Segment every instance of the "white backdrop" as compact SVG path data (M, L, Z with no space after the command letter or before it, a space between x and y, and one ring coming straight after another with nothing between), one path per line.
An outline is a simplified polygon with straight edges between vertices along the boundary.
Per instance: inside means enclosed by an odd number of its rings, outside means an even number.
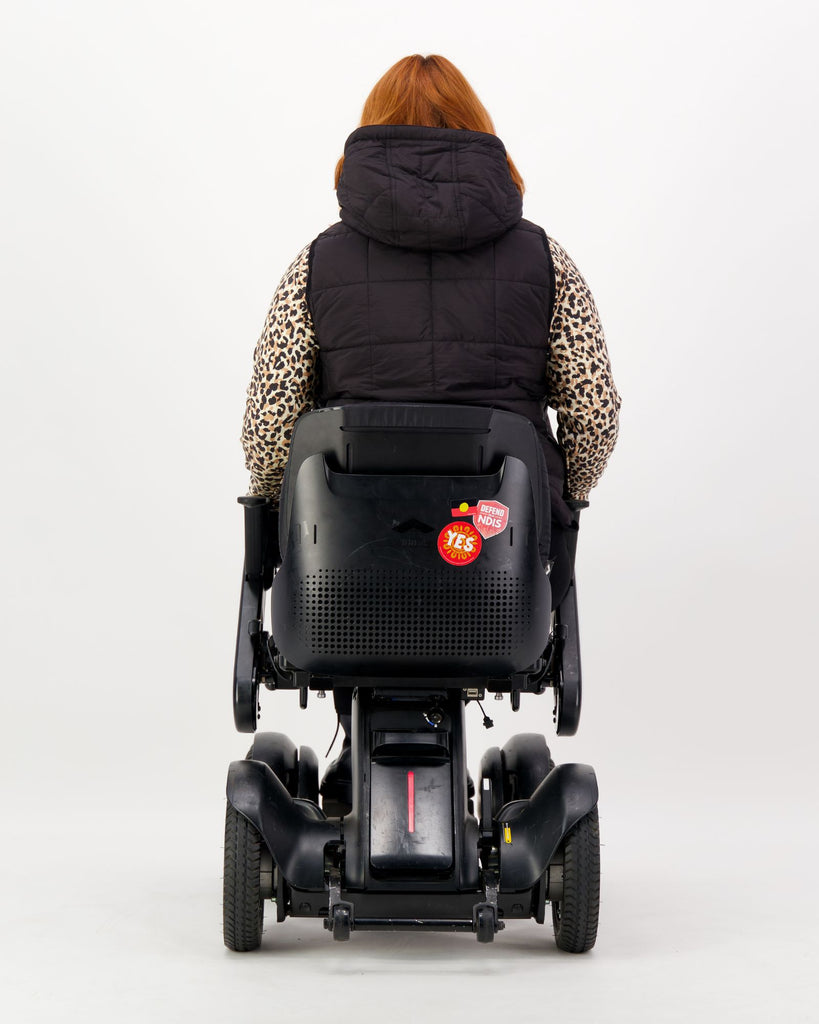
M448 1020L453 1002L523 1020L643 1020L798 1021L812 1019L817 815L814 766L817 472L813 437L816 376L817 11L809 2L571 3L412 2L149 2L35 1L3 9L0 34L2 268L3 622L2 853L6 925L0 938L1 999L19 1020L212 1020L285 1011L315 1020L336 999L340 1017ZM337 218L331 172L373 82L399 57L416 51L447 54L474 84L527 183L525 214L561 241L579 264L597 297L624 406L620 445L584 519L579 564L585 681L584 719L578 737L554 742L557 759L593 762L600 776L605 895L598 947L585 959L550 954L550 937L534 924L512 927L485 949L464 937L360 935L336 948L314 922L269 928L261 955L239 958L220 947L221 821L225 768L248 744L232 730L230 684L241 556L241 516L234 499L247 486L238 436L254 344L279 277L299 248ZM323 754L333 729L330 700L303 715L288 694L265 697L262 727L288 731ZM517 731L551 730L549 699L528 699L519 714L491 703L496 729L485 737L475 711L470 759Z

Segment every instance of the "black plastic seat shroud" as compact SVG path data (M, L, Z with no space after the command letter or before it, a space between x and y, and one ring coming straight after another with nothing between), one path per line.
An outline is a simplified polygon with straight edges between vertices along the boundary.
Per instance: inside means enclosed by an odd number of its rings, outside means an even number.
M311 672L374 677L428 676L477 677L506 674L528 668L544 650L549 628L550 590L540 557L539 530L548 529L548 486L541 447L532 423L512 413L476 407L367 404L315 411L302 417L295 430L281 504L280 533L283 561L273 586L273 635L278 649L292 665ZM467 565L449 565L437 550L440 532L458 520L455 510L482 500L500 503L509 509L508 522L500 534L483 539L479 556Z

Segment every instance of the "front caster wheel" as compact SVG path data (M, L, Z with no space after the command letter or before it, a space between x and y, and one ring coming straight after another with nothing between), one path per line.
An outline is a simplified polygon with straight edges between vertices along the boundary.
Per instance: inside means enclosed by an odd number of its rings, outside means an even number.
M598 811L596 807L581 819L567 835L563 843L562 883L553 891L550 874L549 898L552 902L552 917L556 943L560 949L574 954L589 951L595 944L598 924L600 893L600 849Z
M352 928L352 921L349 907L340 905L333 908L332 921L332 926L331 930L333 939L337 941L349 941Z
M266 848L260 832L228 803L226 813L224 859L223 912L224 944L233 951L242 952L254 950L261 944L264 908L262 890L262 879Z
M490 907L486 906L482 906L476 911L474 928L478 943L489 943L494 941L496 929L496 919L494 910Z

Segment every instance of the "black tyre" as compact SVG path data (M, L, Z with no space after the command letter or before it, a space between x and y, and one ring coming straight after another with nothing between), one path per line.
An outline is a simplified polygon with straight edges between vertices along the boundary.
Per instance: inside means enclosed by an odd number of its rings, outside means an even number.
M494 941L495 933L495 917L493 911L486 907L482 907L477 911L475 928L478 942L484 944Z
M552 899L552 917L556 943L560 949L573 953L582 953L592 949L596 940L599 914L600 890L600 848L598 812L596 808L577 823L567 835L563 844L562 892L559 899Z
M264 845L261 835L229 802L226 811L223 889L223 924L224 944L233 951L240 952L252 951L260 946L262 935L264 906L262 897L261 880Z

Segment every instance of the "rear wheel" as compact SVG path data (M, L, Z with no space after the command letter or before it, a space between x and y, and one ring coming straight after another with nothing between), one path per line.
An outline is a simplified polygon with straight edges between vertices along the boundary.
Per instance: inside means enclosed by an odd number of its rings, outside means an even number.
M600 893L600 847L598 813L596 806L591 812L579 821L567 835L563 843L562 885L558 898L549 897L552 902L552 917L556 943L560 949L574 954L589 951L595 944L598 924Z
M264 906L262 895L262 875L265 845L259 831L228 803L226 813L224 859L223 916L223 930L225 946L236 952L252 951L260 946L262 935Z

